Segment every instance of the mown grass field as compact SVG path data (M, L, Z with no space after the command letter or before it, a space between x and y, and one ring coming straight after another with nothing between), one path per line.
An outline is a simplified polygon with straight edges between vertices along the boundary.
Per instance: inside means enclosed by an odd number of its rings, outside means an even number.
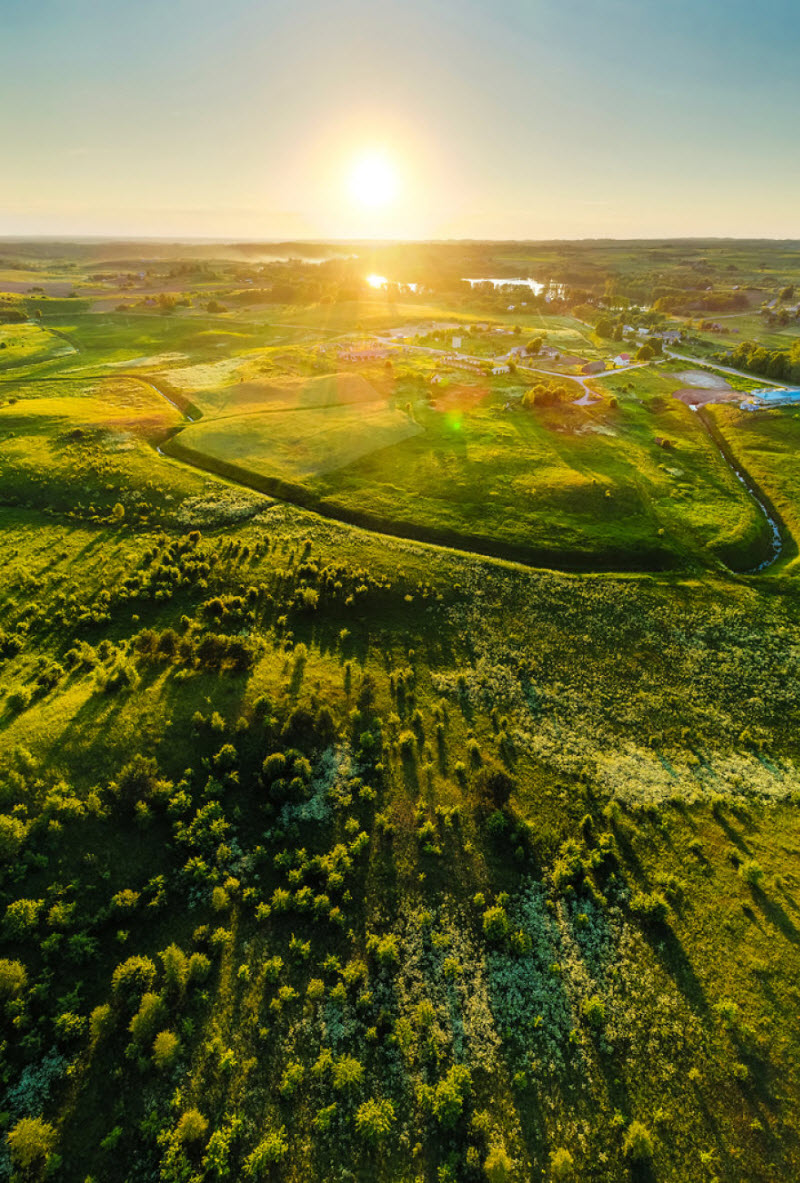
M297 484L328 511L353 518L368 513L373 522L459 545L504 546L569 564L669 565L692 559L706 563L716 555L732 561L755 545L762 525L757 512L688 408L669 397L683 382L672 373L649 369L605 380L608 397L594 407L521 408L519 377L496 382L459 381L456 374L435 389L432 406L419 397L420 388L379 371L306 380L283 386L240 384L197 399L217 415L185 428L167 451L234 467L246 481L249 474L269 490L269 480ZM385 398L368 407L335 410L324 403L365 399L369 391ZM299 409L283 415L274 412L293 403ZM655 441L667 438L675 447L664 448Z

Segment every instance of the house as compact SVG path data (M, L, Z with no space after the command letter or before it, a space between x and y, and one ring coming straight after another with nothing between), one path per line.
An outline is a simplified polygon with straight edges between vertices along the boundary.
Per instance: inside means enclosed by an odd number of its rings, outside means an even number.
M589 375L604 372L606 368L605 362L601 360L596 360L598 361L589 362L583 365L581 369L581 374Z
M613 364L616 366L627 366L631 364L631 355L626 352L622 352L613 359Z
M510 372L510 367L506 364L502 364L493 367L491 371L492 375L499 375L506 374Z
M436 373L432 375L430 380L431 384L440 384L442 381L442 375L440 374Z
M340 360L359 362L366 362L383 360L389 356L389 350L374 346L364 345L362 346L354 346L340 350L339 356Z
M459 336L455 336L452 338L451 345L452 349L456 350L461 348L462 344L462 338Z

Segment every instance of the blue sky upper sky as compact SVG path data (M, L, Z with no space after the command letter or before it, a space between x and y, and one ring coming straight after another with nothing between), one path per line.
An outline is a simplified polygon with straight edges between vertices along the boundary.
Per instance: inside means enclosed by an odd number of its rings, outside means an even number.
M800 236L800 0L436 0L37 0L0 0L0 234L117 234L269 238L326 237L571 237L691 235ZM397 179L394 199L372 209L354 200L347 180L358 160L372 153L385 160Z

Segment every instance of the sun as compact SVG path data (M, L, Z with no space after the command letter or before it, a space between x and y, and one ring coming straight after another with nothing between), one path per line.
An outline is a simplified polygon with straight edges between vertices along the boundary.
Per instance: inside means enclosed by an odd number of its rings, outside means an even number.
M396 172L390 160L383 153L375 152L361 156L354 164L350 172L348 187L351 195L358 204L365 207L376 208L388 205L395 195L397 188L397 179Z

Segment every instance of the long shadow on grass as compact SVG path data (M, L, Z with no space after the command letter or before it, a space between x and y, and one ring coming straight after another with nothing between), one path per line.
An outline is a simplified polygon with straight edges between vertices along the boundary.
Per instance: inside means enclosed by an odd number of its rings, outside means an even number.
M751 888L753 901L769 922L777 928L785 938L796 945L800 940L800 932L783 907L775 900L770 898L758 887Z
M709 1013L709 1003L702 985L679 939L668 923L650 923L644 927L644 934L656 956L694 1011L700 1015L705 1016Z

